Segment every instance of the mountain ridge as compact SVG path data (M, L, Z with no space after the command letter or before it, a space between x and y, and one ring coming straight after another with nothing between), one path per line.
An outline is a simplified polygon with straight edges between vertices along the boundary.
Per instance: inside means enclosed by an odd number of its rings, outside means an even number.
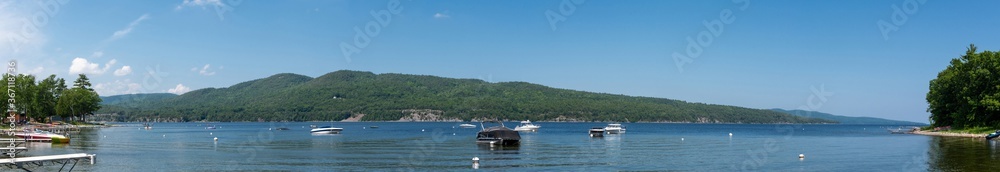
M805 118L767 110L725 105L694 103L671 99L598 93L557 88L526 82L509 82L491 83L476 79L457 79L426 75L416 75L391 73L377 74L371 72L342 70L325 74L316 78L290 73L281 73L264 78L247 81L221 88L203 88L173 97L165 96L158 100L147 100L136 102L113 101L105 103L105 107L97 113L112 114L108 120L123 121L156 118L171 121L286 121L339 120L360 116L362 121L404 121L415 119L431 121L463 121L489 119L554 121L614 121L665 122L730 123L834 123L829 120Z
M872 124L895 125L928 125L930 124L916 122L895 120L871 117L856 117L836 115L816 111L796 110L787 110L778 108L770 109L770 110L789 114L798 116L831 120L837 121L843 124Z

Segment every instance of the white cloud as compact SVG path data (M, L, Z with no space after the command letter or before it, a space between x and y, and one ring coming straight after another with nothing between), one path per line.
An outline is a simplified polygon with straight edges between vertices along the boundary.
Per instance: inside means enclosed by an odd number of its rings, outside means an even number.
M167 91L168 93L179 94L183 94L192 90L190 88L185 86L182 84L178 84L175 88L169 89Z
M108 41L112 41L123 37L129 34L133 29L135 27L141 22L149 18L149 14L144 14L137 19L133 21L125 28L121 30L114 32L112 36L108 39Z
M179 10L186 6L196 7L200 7L204 8L207 6L224 6L224 4L220 1L222 0L184 0L182 4L177 6L174 10Z
M114 73L115 76L122 76L130 74L132 71L131 67L127 65L126 65L119 69L115 70Z
M102 83L98 83L93 87L96 92L100 95L104 96L126 94L131 94L140 93L142 90L141 84L133 82L128 79L124 80L117 80L113 82Z
M77 57L71 63L69 70L69 74L89 74L100 75L108 70L116 63L116 59L110 60L102 69L99 64L90 62L86 59Z
M95 58L99 57L102 57L104 55L103 51L97 51L95 52L90 56Z
M437 19L439 19L450 18L451 16L447 14L441 13L435 13L433 17Z
M197 70L200 75L209 76L213 75L216 73L207 70L210 69L210 64L207 64L199 70L197 68L193 68L192 71L196 71Z

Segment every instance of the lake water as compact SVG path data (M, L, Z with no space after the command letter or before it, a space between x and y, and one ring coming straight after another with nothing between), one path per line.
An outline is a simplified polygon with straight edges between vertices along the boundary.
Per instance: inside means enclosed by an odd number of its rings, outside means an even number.
M29 143L30 150L21 155L39 155L69 153L89 153L97 155L97 163L93 165L82 163L75 168L79 171L468 171L473 170L471 158L478 157L481 161L478 170L493 171L708 171L954 171L1000 171L1000 145L995 141L967 138L951 138L889 133L883 126L863 125L814 125L690 124L627 123L628 133L590 139L587 129L607 123L535 123L543 126L538 132L521 134L523 143L516 147L493 147L475 144L476 129L457 128L458 123L343 122L328 123L316 122L274 123L155 123L153 130L142 130L136 125L85 130L72 136L71 144ZM341 135L311 135L308 126L313 124L346 128ZM60 166L46 166L35 170L54 171ZM268 130L277 127L291 128L287 131ZM513 128L517 123L509 122L507 126ZM805 154L805 159L799 159L798 154ZM219 129L205 129L206 125ZM374 130L368 126L380 126Z

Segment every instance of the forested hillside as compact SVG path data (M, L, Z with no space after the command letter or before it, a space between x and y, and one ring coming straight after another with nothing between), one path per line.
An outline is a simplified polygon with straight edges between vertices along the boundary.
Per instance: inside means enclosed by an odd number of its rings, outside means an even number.
M729 123L833 123L833 121L800 117L773 111L732 106L691 103L677 100L596 93L553 88L525 82L513 82L491 83L474 79L455 79L421 75L387 74L353 71L336 71L316 78L295 74L284 73L241 83L225 88L211 88L196 90L177 96L161 96L117 99L134 101L108 101L99 113L118 115L104 116L110 120L133 121L149 119L160 119L178 121L317 121L340 120L363 114L362 121L396 121L404 118L422 120L464 120L487 119L549 121L607 121L678 122Z

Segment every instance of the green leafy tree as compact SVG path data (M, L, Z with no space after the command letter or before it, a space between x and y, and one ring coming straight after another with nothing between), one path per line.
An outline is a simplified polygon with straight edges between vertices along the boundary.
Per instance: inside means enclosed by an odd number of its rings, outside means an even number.
M996 51L986 51L977 53L977 47L970 45L965 54L958 58L952 59L948 67L939 73L937 78L930 81L928 94L926 98L929 105L928 110L931 114L930 119L933 126L953 126L961 128L970 127L989 126L996 127L1000 126L1000 54Z
M56 95L58 80L55 75L51 75L45 79L44 79L37 84L36 103L32 110L38 115L34 116L36 120L43 120L48 117L55 115Z
M56 96L58 96L55 107L55 113L64 118L78 117L85 121L85 117L100 109L101 107L100 103L102 100L96 92L89 88L90 84L86 76L82 74L80 74L78 79L74 83L74 87L69 89L61 88L65 86L58 80L54 83L56 83L53 89L54 90L66 89Z
M38 89L36 84L34 76L30 75L18 74L15 78L15 84L13 89L16 93L15 98L16 111L27 116L29 118L38 118L36 112L38 109L39 100L37 98Z

